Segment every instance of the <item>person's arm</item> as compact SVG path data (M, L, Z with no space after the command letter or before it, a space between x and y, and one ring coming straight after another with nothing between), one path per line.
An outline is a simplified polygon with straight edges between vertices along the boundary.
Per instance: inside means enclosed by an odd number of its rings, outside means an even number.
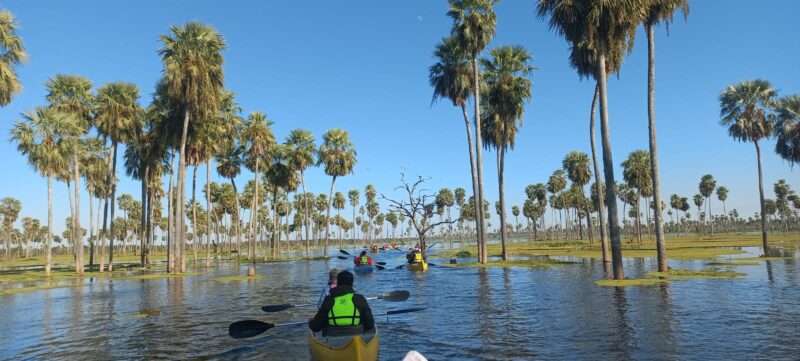
M368 263L371 267L373 265L373 261L372 257L369 257L368 259Z
M357 256L355 256L353 260L354 265L359 265L359 257Z
M362 295L356 294L353 299L354 304L359 311L361 323L365 332L374 329L374 319L370 308L366 299Z
M328 313L332 306L332 301L330 296L326 296L325 298L313 319L309 320L309 328L314 332L318 332L323 329L327 325L328 321Z

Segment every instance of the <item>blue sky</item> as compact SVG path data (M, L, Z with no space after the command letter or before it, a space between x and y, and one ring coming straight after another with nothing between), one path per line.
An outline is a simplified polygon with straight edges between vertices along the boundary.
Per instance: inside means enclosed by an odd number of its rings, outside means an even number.
M44 81L59 72L87 76L97 86L113 81L128 81L139 85L146 106L163 68L157 53L160 35L168 33L170 26L196 20L216 27L226 38L225 64L226 86L234 92L245 113L262 110L275 122L274 131L281 140L294 128L310 129L318 138L328 129L336 127L348 130L359 153L354 175L337 180L337 190L361 189L370 182L383 192L390 192L399 182L400 172L431 177L430 188L462 186L471 189L464 127L459 111L446 102L431 105L431 90L427 78L434 45L450 31L446 1L421 0L394 2L355 0L346 2L264 2L172 1L109 2L105 1L1 1L0 6L14 12L31 59L18 70L24 89L9 106L0 109L0 134L6 137L20 113L44 104ZM696 193L700 176L709 173L731 190L727 209L737 208L744 215L752 215L758 204L755 152L752 144L734 143L719 122L718 94L728 84L755 78L769 79L782 95L800 93L800 38L795 24L800 2L790 0L755 3L740 1L693 1L688 22L678 15L668 34L662 26L657 31L657 115L664 198L675 192L688 197ZM507 1L497 5L497 35L490 46L523 45L533 56L533 99L528 105L515 150L507 155L506 170L507 203L522 204L524 185L545 181L569 150L588 151L588 111L593 83L580 80L567 63L568 46L535 13L535 1ZM608 83L614 160L620 180L619 165L632 150L647 148L646 87L646 41L640 29L633 53L625 59L621 75ZM12 196L23 201L22 215L46 219L46 184L7 141L1 141L0 158L5 172L0 178L0 197ZM774 154L772 141L765 142L763 156L767 195L772 197L772 184L782 177L799 189L798 173ZM486 153L484 168L487 197L494 202L498 195L493 153ZM56 185L55 223L59 232L69 211L64 185ZM327 192L330 180L319 167L307 173L310 191ZM128 179L124 177L118 191L138 195L138 184ZM245 172L238 181L241 185L252 175ZM82 215L87 216L85 194Z

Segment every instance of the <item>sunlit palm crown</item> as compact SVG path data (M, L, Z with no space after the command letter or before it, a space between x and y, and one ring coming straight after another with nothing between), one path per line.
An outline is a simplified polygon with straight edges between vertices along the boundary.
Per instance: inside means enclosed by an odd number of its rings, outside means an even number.
M28 162L39 172L44 176L52 176L65 171L67 163L65 157L69 152L64 143L64 137L74 133L79 133L80 129L77 125L78 123L74 116L44 107L38 107L32 112L22 114L22 120L15 123L11 131L11 140L16 142L19 152L28 157Z
M12 14L7 11L0 11L0 106L4 106L10 103L12 97L22 89L16 73L14 66L26 60L27 55L21 40L17 33L17 24Z
M103 86L98 89L95 102L96 106L95 110L96 114L94 121L95 125L100 133L108 137L115 142L128 142L133 136L133 132L141 127L143 111L138 104L139 96L138 88L134 84L121 82L115 82Z
M652 25L663 22L668 26L672 21L675 11L681 10L684 16L687 17L689 13L689 5L688 0L646 0L643 5L645 6L645 14L644 23Z
M79 122L81 127L88 128L89 124L94 108L94 98L92 94L92 84L88 79L78 76L60 74L48 80L46 84L47 92L46 98L52 108L62 112L74 115Z
M553 173L549 178L547 184L547 188L548 192L553 193L557 193L563 190L566 186L566 181L564 171L559 169L553 172Z
M630 186L635 188L644 194L650 194L652 187L652 181L650 165L650 156L648 151L642 150L637 150L630 153L626 160L622 162L623 172L623 178Z
M537 6L538 15L543 17L550 14L549 23L550 28L566 38L573 45L584 46L595 51L610 54L629 52L633 46L636 27L644 17L646 0L539 0Z
M703 196L707 198L711 196L716 187L716 181L711 174L707 174L702 176L698 188L700 192Z
M450 100L454 106L461 106L465 105L472 92L472 71L469 61L469 56L459 44L458 40L452 36L444 38L436 47L434 52L437 62L429 68L429 81L434 90L432 102L440 98L445 98Z
M296 129L291 131L285 142L286 145L289 146L289 155L292 166L299 171L305 170L306 168L315 163L315 159L317 151L315 143L314 137L310 131L302 129Z
M484 49L495 35L496 27L496 16L493 7L497 2L497 0L449 0L450 7L447 15L453 19L452 36L456 38L466 52L474 57Z
M591 48L586 46L584 42L580 44L571 46L571 49L569 58L571 66L576 70L580 78L596 79L597 66L599 59L596 52ZM612 48L606 55L606 71L610 74L619 73L625 55L621 48Z
M776 144L776 152L786 160L793 164L800 163L800 95L794 95L781 99L778 103L776 109L776 117L777 121L775 126Z
M770 136L773 128L773 123L770 110L774 104L777 92L767 80L756 79L758 80L746 81L727 87L720 96L721 114L721 124L728 127L729 135L739 141L754 142Z
M348 133L340 129L331 129L323 135L323 143L319 149L319 163L323 164L325 169L325 173L330 176L344 176L352 173L354 167L356 162L356 152L352 143L350 142Z
M243 161L242 155L243 151L242 147L232 140L227 142L224 142L225 144L219 153L215 157L217 164L217 171L220 176L228 179L232 179L239 175Z
M567 173L567 177L574 183L582 186L588 183L592 174L589 167L589 157L585 152L573 151L567 154L562 162L562 167Z
M265 114L260 112L253 112L248 117L243 126L241 134L242 143L245 147L244 151L245 157L245 164L251 171L255 171L255 159L265 159L271 150L276 144L275 138L271 129L272 122L268 120Z
M485 101L483 114L486 120L482 124L487 147L501 148L514 147L517 130L521 124L524 113L524 105L531 97L531 81L527 78L534 68L529 64L531 57L522 47L514 46L506 46L493 49L491 53L491 59L480 59L483 67L484 87L482 96Z
M193 118L204 119L215 115L219 107L219 100L222 95L223 85L223 62L222 51L226 47L222 36L211 27L195 22L190 22L182 26L172 26L170 35L161 36L163 47L159 50L164 66L164 77L168 93L171 97L185 106Z

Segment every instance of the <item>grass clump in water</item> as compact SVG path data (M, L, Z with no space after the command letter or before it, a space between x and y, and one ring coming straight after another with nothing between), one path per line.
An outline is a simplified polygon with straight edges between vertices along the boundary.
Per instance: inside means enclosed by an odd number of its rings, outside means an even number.
M576 264L576 262L563 261L544 257L546 258L534 258L519 260L497 261L491 261L485 264L481 264L476 262L461 263L455 264L446 264L443 266L454 267L471 267L494 268L508 268L512 267L527 268L545 268L559 265L572 264Z
M714 269L706 269L697 271L682 269L671 269L667 272L654 272L648 273L648 277L657 278L661 278L675 280L698 279L732 279L744 276L746 274L730 271L722 271Z
M655 278L640 278L636 279L625 279L621 280L607 279L603 279L595 281L596 285L604 287L617 287L640 286L653 286L661 284L668 283L669 281L665 279Z

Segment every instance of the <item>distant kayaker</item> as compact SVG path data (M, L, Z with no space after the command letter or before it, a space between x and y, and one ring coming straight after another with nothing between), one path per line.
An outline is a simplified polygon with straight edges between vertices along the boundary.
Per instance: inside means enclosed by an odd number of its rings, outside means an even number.
M357 266L365 266L369 265L369 266L373 265L373 261L371 257L367 255L367 251L362 251L358 257L357 255L354 259L354 264Z
M313 319L309 320L309 328L314 332L323 331L324 334L336 333L336 331L347 333L358 332L366 332L374 329L374 321L371 310L367 302L366 298L359 294L356 294L353 288L353 281L354 277L352 273L348 271L343 271L337 274L337 287L332 289L329 296L325 298Z
M413 248L407 255L407 260L409 264L421 263L424 261L424 257L421 251L421 249L417 248Z

